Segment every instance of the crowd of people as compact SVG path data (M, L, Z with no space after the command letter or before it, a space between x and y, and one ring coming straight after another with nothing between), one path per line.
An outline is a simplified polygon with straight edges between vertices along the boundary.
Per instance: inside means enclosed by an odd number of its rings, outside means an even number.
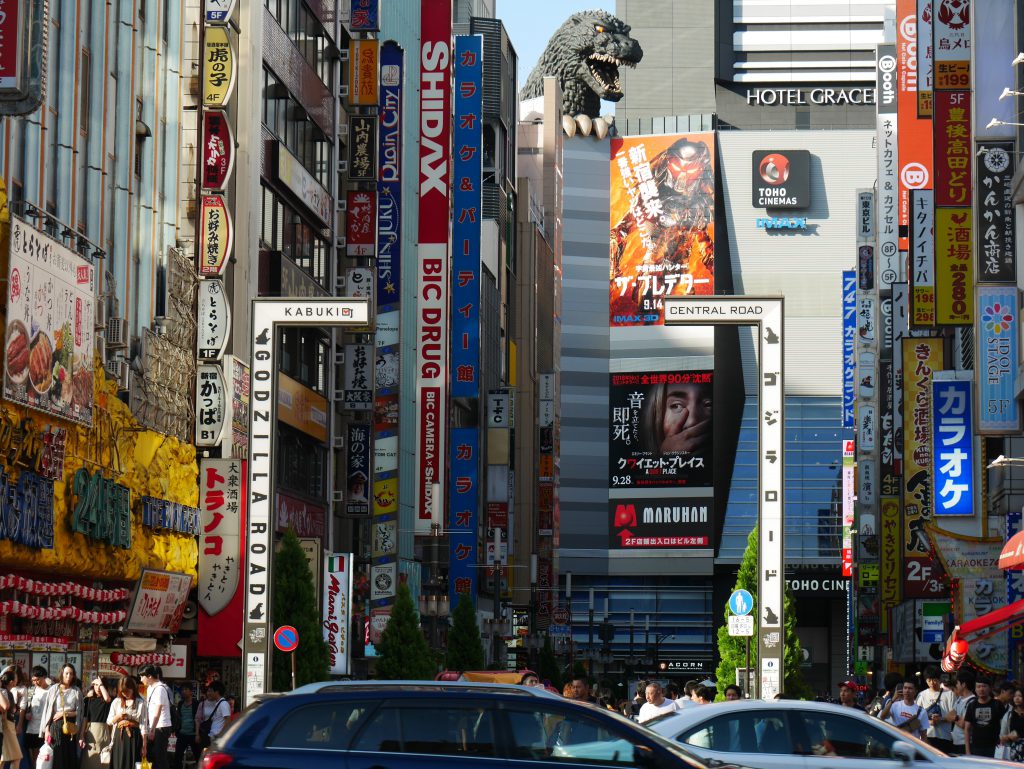
M137 764L148 764L154 769L178 769L198 763L203 749L224 730L236 714L235 697L227 696L221 681L211 681L199 701L190 683L181 684L176 694L163 679L161 667L151 665L140 668L138 676L125 675L116 680L95 676L86 687L72 664L64 664L56 681L51 678L45 668L36 666L28 673L12 665L0 670L0 713L3 723L0 769L35 769L41 752L50 756L50 769L136 769Z
M590 703L611 710L643 723L659 715L687 707L709 704L715 700L716 687L704 685L697 681L687 682L682 689L674 682L664 686L658 681L641 680L637 685L635 696L632 700L626 699L615 700L609 691L593 691L586 678L576 677L563 686L561 694L566 698ZM548 682L542 682L535 672L525 671L520 681L522 685L546 688L556 692ZM743 696L739 686L731 685L726 687L724 694L726 700L738 700Z

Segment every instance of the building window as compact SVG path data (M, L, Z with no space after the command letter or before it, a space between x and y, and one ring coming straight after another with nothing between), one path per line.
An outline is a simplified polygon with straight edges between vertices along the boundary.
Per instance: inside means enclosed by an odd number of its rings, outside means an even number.
M84 135L88 133L88 128L90 117L90 99L91 95L90 91L91 81L91 59L90 52L86 49L82 49L79 80L80 104L80 132Z

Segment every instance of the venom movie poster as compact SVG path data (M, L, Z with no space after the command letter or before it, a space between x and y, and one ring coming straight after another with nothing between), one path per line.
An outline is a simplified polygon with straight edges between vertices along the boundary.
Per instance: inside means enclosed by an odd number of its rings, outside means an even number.
M685 134L617 138L611 140L610 197L610 326L638 326L661 325L663 321L663 299L667 296L714 295L714 204L715 200L714 133Z

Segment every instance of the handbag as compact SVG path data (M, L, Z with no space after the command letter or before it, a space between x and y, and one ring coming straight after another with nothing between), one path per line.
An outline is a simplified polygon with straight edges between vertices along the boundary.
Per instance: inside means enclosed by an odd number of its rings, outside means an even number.
M64 735L71 736L75 736L78 732L78 726L77 722L68 720L66 713L66 707L65 692L61 690L61 699L63 718L62 731Z
M52 769L53 763L53 751L52 746L47 743L40 747L37 757L36 764L36 769Z
M150 762L147 758L144 758L140 761L135 763L135 769L152 769L152 766Z
M199 733L197 741L201 746L205 747L210 745L211 741L210 733L212 729L213 719L220 704L227 701L222 697L215 705L209 716L200 723L198 729Z
M101 749L99 759L101 764L110 764L112 759L112 745L108 745Z

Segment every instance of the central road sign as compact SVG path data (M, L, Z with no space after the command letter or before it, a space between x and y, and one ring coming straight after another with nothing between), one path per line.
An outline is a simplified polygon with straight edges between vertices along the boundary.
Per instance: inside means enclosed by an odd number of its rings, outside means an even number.
M283 652L292 652L296 650L299 644L299 638L298 633L295 627L289 625L285 625L278 628L274 634L274 643L277 649Z
M552 613L552 618L555 623L561 625L568 625L570 621L570 614L568 609L563 606L557 606Z

